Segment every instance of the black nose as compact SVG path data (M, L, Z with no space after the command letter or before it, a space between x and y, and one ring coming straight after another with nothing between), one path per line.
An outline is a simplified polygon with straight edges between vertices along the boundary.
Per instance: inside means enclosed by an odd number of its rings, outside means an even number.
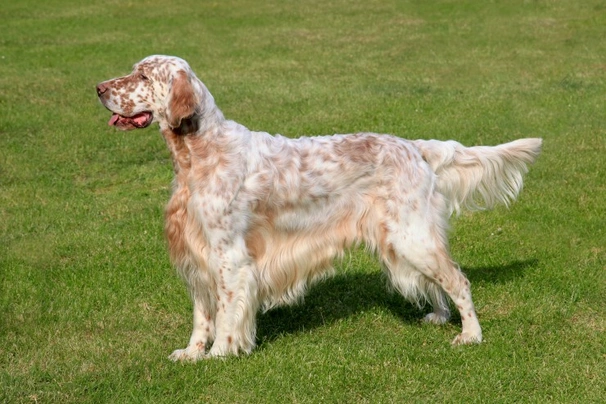
M96 90L99 97L101 96L107 91L108 87L103 83L97 85Z

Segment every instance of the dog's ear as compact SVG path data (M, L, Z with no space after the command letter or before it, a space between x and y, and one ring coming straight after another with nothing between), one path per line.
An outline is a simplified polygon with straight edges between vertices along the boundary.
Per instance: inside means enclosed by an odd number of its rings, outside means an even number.
M171 128L177 128L181 126L182 120L192 117L196 111L196 107L198 102L194 89L186 72L181 69L174 78L169 93L168 107L166 113L168 123Z

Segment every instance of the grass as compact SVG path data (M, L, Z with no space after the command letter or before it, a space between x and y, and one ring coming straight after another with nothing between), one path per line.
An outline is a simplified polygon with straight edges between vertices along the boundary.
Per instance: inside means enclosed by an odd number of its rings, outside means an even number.
M0 65L0 402L484 402L603 402L606 398L606 219L606 107L606 8L602 1L380 1L232 2L24 0L1 6ZM459 330L458 318L441 328L420 323L423 313L386 290L376 261L357 250L337 265L340 274L312 289L303 304L259 314L258 347L251 356L177 365L165 359L173 349L183 347L189 338L191 309L185 289L169 265L162 234L162 211L170 193L171 169L168 153L156 127L124 134L107 127L108 113L96 102L95 83L128 72L133 63L154 52L178 55L188 60L213 93L224 114L252 128L291 136L371 131L413 138L456 139L467 144L493 144L527 136L544 137L544 153L529 174L522 197L512 208L461 216L453 221L452 252L470 278L486 342L476 347L452 348L449 343Z

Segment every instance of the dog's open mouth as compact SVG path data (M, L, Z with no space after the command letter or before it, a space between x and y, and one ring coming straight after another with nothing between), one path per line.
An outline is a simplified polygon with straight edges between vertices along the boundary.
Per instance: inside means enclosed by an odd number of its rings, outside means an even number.
M116 127L123 130L128 130L140 128L144 128L148 126L152 123L153 119L152 113L148 111L145 111L138 114L128 117L123 116L116 113L113 114L108 123L108 125Z

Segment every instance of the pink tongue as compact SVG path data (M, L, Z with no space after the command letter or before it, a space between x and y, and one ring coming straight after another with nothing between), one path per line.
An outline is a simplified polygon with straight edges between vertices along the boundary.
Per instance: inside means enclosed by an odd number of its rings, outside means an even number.
M120 116L117 114L113 114L108 123L109 126L114 126L116 122L120 119Z
M149 114L143 113L142 113L132 117L132 120L138 125L142 126L146 123L148 115Z

